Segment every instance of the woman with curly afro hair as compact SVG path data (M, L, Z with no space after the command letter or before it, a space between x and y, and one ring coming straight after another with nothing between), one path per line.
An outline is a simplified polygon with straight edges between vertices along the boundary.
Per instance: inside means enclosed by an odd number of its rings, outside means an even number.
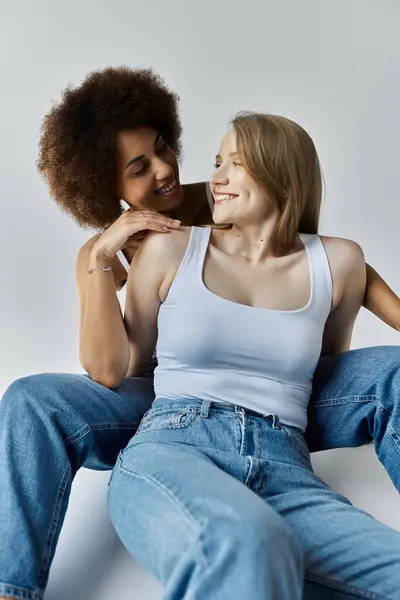
M212 222L212 200L205 182L181 186L178 165L181 148L181 128L178 110L178 98L151 69L109 68L89 74L78 87L68 87L44 119L38 165L53 198L81 226L99 230L79 250L76 270L80 304L80 360L87 374L39 374L17 380L8 388L0 405L0 599L24 597L39 600L43 597L51 564L66 511L73 478L80 466L101 470L113 468L118 454L127 444L154 398L152 372L145 364L141 377L126 377L126 330L117 294L125 282L130 264L147 231L169 232L183 225L206 225ZM363 349L321 358L314 376L314 387L308 415L307 441L311 451L368 443L374 435L387 441L380 457L392 477L399 461L386 433L386 425L395 426L390 420L378 421L377 414L398 415L400 388L393 385L394 377L399 381L400 352L397 347ZM367 284L364 305L392 327L400 328L399 299L372 268L367 267ZM316 233L313 215L303 214L300 232ZM349 402L357 397L368 398L368 402ZM130 209L121 211L121 199ZM385 410L377 410L378 398Z

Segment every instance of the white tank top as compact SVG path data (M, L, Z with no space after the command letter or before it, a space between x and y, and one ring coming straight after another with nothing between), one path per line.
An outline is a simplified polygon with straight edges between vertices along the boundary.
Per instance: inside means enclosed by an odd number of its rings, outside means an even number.
M255 308L224 299L207 289L203 281L203 268L212 228L192 227L188 247L165 301L160 308L158 318L157 367L154 373L155 397L181 400L196 399L237 404L262 414L277 414L283 423L304 430L307 423L307 409L312 386L313 374L320 356L324 326L331 309L332 299L332 280L328 260L320 236L310 234L299 234L306 250L309 264L311 294L307 305L301 309L286 311Z

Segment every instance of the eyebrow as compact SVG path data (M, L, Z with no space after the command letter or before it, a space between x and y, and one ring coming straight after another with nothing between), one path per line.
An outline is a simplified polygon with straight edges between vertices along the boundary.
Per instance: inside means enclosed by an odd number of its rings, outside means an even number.
M238 156L238 152L236 150L235 152L231 152L229 153L229 157ZM218 153L216 156L216 159L221 158L221 157Z
M145 155L140 155L130 160L127 164L125 168L125 170L130 166L140 161L144 158L145 158ZM157 133L157 134L154 141L154 145L155 147L161 137L160 133Z

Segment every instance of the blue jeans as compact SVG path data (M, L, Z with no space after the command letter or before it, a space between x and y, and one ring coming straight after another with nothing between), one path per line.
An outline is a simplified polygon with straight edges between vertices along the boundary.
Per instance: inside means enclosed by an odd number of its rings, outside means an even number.
M40 600L46 585L51 564L67 507L72 480L81 466L99 470L112 469L120 451L128 444L145 412L149 409L153 400L153 383L151 377L125 379L118 390L109 390L83 375L45 374L22 378L11 384L0 403L0 595L29 600ZM396 487L400 492L400 347L377 347L351 351L337 357L321 359L314 378L314 392L311 400L306 440L311 450L361 445L374 440L378 457L383 463Z
M313 473L306 441L300 429L281 425L276 414L265 417L236 406L214 406L208 401L174 401L158 398L142 421L136 434L119 456L111 477L108 497L111 520L120 538L130 553L164 584L164 600L241 600L245 598L265 600L321 600L367 598L399 600L400 592L400 534L352 505L348 500L333 491Z

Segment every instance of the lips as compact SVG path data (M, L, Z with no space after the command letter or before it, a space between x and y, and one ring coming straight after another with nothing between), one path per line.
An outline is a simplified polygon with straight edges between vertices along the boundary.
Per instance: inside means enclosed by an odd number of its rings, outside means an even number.
M214 193L214 200L215 204L221 204L237 198L238 196L237 194L221 193Z
M176 191L176 190L179 186L179 182L175 176L173 176L166 185L163 186L155 191L155 194L160 195L168 195Z

